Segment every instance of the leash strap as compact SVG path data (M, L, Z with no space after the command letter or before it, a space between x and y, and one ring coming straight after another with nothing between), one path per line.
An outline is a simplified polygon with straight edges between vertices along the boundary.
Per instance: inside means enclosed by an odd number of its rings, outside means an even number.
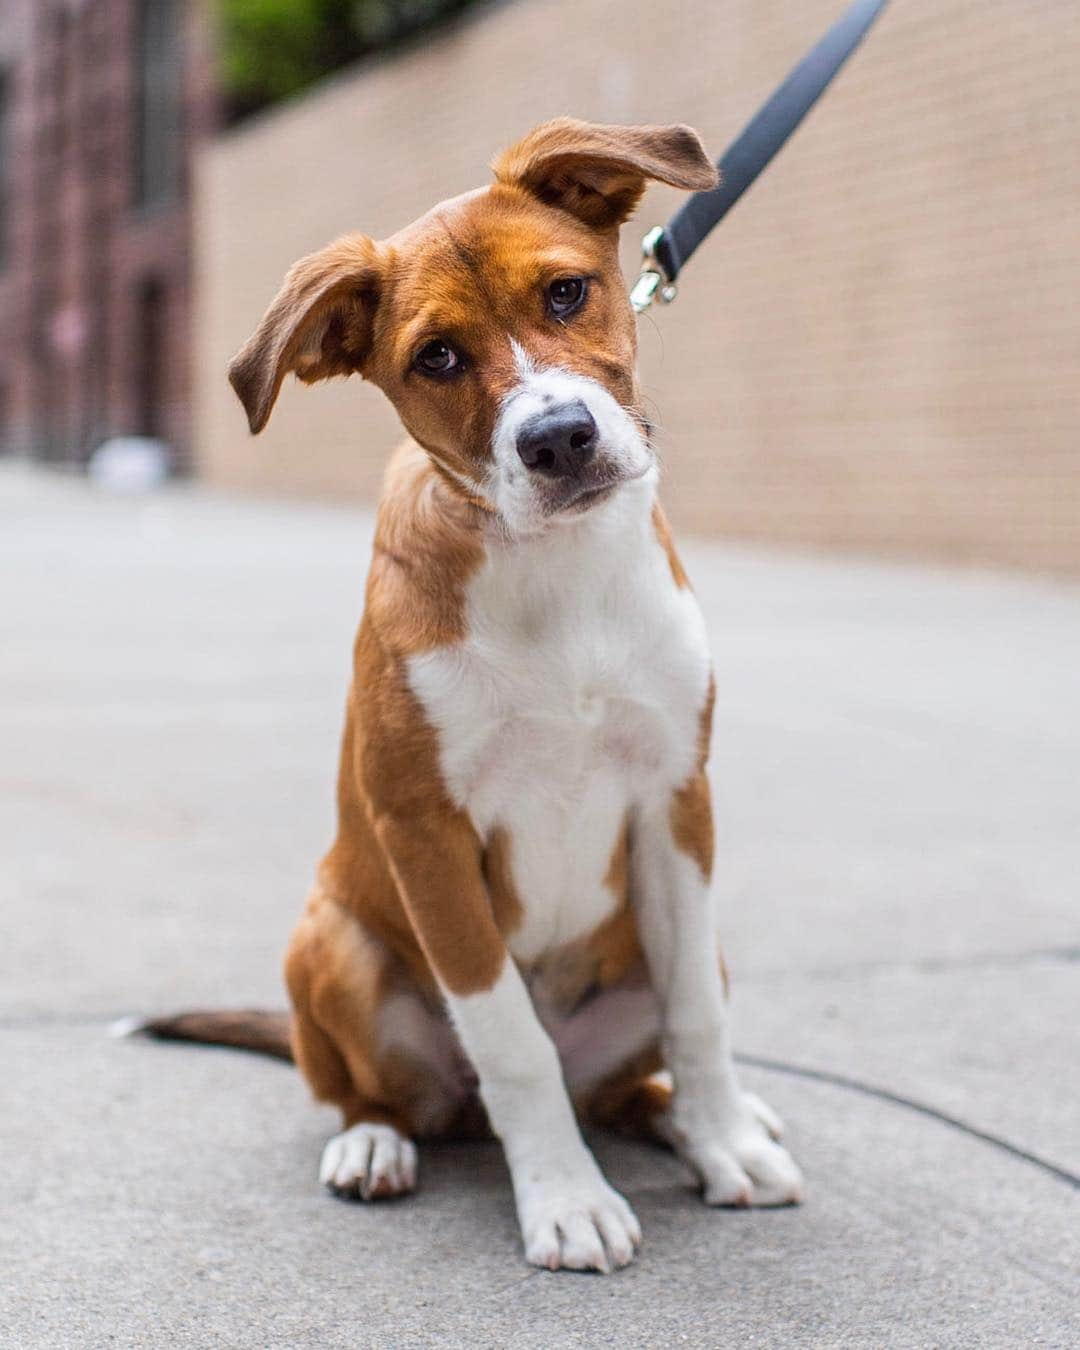
M718 161L720 180L718 187L692 195L664 227L651 229L643 241L643 270L631 293L631 303L636 312L643 312L657 296L666 303L675 298L675 280L696 249L752 184L787 141L850 56L884 8L888 0L856 0L785 79Z

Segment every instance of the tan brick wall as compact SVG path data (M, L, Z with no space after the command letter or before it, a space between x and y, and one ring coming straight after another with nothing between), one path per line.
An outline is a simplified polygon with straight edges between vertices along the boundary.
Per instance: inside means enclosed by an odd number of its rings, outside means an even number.
M663 424L667 504L682 528L733 538L1080 572L1080 4L1064 0L907 0L895 5L796 138L693 262L677 305L642 322L643 381ZM294 258L349 228L388 233L441 197L482 182L493 150L541 119L563 113L609 121L691 121L717 153L840 9L842 0L731 0L664 6L653 0L517 0L500 6L403 58L360 70L210 146L200 165L197 218L197 447L202 472L214 482L260 491L371 498L396 427L378 392L353 381L286 389L268 432L252 441L224 381L224 369ZM626 266L633 273L641 230L669 215L678 194L655 189L626 233Z

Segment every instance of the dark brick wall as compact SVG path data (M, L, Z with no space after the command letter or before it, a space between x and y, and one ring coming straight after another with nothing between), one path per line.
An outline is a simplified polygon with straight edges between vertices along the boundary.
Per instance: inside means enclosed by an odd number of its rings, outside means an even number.
M179 5L176 71L181 149L176 191L166 203L143 207L137 203L138 0L0 0L0 58L8 90L6 251L0 267L0 397L3 413L0 442L5 450L48 460L79 463L109 434L156 433L169 442L178 468L186 463L190 443L190 175L193 146L212 125L214 110L207 39L200 4Z

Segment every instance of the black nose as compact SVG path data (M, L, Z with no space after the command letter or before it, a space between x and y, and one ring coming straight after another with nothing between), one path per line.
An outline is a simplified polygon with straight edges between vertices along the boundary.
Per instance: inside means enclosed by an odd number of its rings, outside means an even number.
M517 434L517 452L528 469L552 478L575 476L595 452L597 436L596 423L582 400L573 400L535 415L522 424Z

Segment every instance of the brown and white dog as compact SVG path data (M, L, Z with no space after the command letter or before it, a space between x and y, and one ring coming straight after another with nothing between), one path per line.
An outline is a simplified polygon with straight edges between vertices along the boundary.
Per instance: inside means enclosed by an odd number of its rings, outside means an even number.
M320 1179L336 1193L372 1200L412 1190L418 1166L414 1140L491 1128L505 1147L528 1261L544 1267L608 1270L631 1262L641 1234L630 1205L605 1182L577 1122L645 1130L671 1145L698 1176L708 1205L775 1205L798 1201L803 1184L770 1109L739 1087L732 1063L723 975L709 893L714 836L706 771L713 689L704 625L657 500L657 468L635 375L636 333L617 256L618 231L651 178L688 190L712 186L716 171L688 127L607 127L563 119L540 126L495 160L495 184L440 204L385 242L354 234L299 262L229 372L255 433L265 425L287 372L307 382L358 371L388 394L411 438L388 467L355 657L338 782L339 830L287 951L292 1053L317 1097L341 1107L344 1129L324 1149ZM254 1045L264 1026L194 1018L171 1032ZM273 1023L261 1048L289 1053Z

